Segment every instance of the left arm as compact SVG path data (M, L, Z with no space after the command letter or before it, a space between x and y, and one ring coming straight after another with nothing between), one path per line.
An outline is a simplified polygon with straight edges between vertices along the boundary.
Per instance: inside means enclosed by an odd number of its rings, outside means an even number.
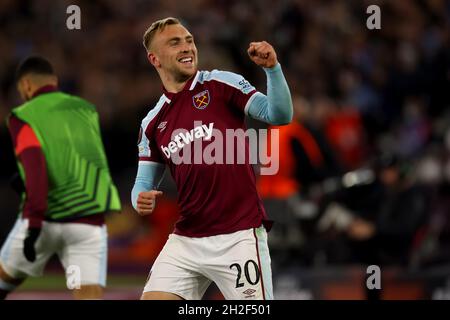
M26 179L25 184L26 198L23 210L23 218L28 219L30 228L41 228L47 208L47 204L48 182L46 160L39 141L32 128L26 123L11 115L9 123L9 129L16 154L23 167Z
M9 128L15 151L16 154L23 167L25 175L25 186L26 198L23 210L23 218L28 219L27 237L24 239L23 252L28 261L33 262L36 260L35 244L40 234L42 225L47 207L48 180L46 166L46 160L39 141L31 126L15 117L11 116L9 123Z
M293 115L293 107L292 100L289 88L276 55L275 51L271 45L264 41L262 42L251 42L248 53L252 61L263 68L267 77L267 97L261 93L255 93L247 107L246 111L252 118L274 125L283 125L291 122Z
M253 118L272 125L284 125L289 123L292 121L293 113L293 106L290 91L280 65L279 62L274 68L264 68L267 78L267 96L259 92L255 93L246 111L248 115Z

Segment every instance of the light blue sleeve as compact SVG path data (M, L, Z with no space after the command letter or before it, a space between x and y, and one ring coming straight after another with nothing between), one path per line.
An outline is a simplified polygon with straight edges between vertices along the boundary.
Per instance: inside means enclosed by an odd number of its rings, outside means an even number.
M263 68L267 77L267 96L259 92L255 93L248 106L246 112L250 117L272 125L282 125L290 123L292 121L293 113L293 106L290 91L288 85L281 68L279 63L272 68Z
M155 190L158 188L164 176L165 169L165 165L160 163L145 161L139 161L138 169L134 185L132 189L131 196L132 207L137 208L137 200L139 193L146 191Z

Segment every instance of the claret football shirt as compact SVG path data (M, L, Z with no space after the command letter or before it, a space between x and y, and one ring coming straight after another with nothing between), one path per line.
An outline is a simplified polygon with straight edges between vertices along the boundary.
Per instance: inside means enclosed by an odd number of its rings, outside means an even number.
M203 237L230 233L263 225L269 230L272 223L268 220L260 198L256 191L255 174L250 161L248 140L242 137L245 132L245 114L255 94L259 94L252 85L239 75L229 72L215 70L211 71L198 71L194 77L187 82L183 90L175 94L165 91L155 106L142 121L139 145L139 161L157 162L167 165L176 183L178 192L178 201L181 217L176 223L174 233L191 237ZM233 134L236 138L231 139Z

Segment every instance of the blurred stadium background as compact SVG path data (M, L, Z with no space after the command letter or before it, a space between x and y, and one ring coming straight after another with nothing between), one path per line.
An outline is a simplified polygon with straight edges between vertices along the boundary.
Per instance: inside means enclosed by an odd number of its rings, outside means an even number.
M95 103L100 115L104 141L112 173L121 193L123 213L108 216L109 238L109 272L106 299L135 299L139 297L150 267L177 218L176 192L173 182L167 177L162 189L166 196L160 201L156 212L149 218L138 217L131 208L129 196L136 172L137 156L136 143L140 121L159 98L161 87L156 74L148 63L141 42L142 34L152 21L167 16L179 17L195 35L202 69L226 69L242 74L261 91L265 91L265 75L245 56L249 41L266 39L275 46L293 95L296 111L296 124L281 132L280 161L282 168L278 176L259 179L259 186L269 215L278 222L270 236L275 296L280 299L363 299L374 296L364 290L366 265L377 264L383 271L381 299L450 299L450 29L450 2L443 0L392 1L372 0L297 0L219 1L143 0L50 1L2 0L0 5L0 244L4 241L16 218L19 201L8 182L16 167L5 120L11 108L20 103L13 81L14 70L21 59L32 53L44 55L52 61L60 77L60 86L63 91L79 95ZM70 299L61 267L56 260L50 263L43 278L29 279L10 299ZM83 29L71 31L66 28L66 7L72 4L80 5ZM381 7L381 30L368 30L366 8L373 3ZM207 299L221 299L220 293L213 286L206 295ZM263 127L260 123L249 121L250 127Z

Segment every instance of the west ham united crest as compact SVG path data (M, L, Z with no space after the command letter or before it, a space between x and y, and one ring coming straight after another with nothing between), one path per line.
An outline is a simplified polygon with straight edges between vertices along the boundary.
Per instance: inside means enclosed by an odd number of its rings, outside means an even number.
M193 103L194 107L201 110L206 108L209 104L210 100L210 95L208 90L205 90L193 96Z

